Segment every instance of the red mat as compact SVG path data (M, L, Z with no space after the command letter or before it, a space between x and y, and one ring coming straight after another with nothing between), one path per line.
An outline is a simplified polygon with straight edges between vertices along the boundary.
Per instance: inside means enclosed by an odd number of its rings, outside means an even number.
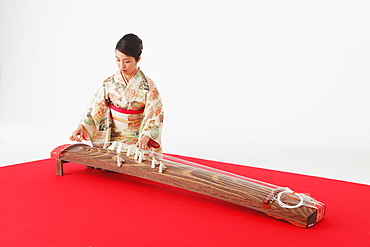
M61 246L65 247L86 246L247 246L370 246L369 205L370 186L340 181L256 168L190 158L185 158L189 160L267 182L282 186L286 186L298 192L308 192L313 197L327 205L327 212L325 218L312 228L302 229L259 212L219 200L165 185L121 174L88 169L83 165L69 163L65 164L65 176L55 176L55 161L50 159L0 168L0 247L28 246Z

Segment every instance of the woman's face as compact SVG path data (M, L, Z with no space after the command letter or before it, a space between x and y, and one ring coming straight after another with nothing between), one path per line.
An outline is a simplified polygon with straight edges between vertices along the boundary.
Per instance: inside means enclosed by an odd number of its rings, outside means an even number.
M116 50L115 52L116 60L117 65L122 74L129 76L133 76L135 73L137 69L137 64L140 60L140 56L137 62L134 57L125 55L126 54L119 52L121 51Z

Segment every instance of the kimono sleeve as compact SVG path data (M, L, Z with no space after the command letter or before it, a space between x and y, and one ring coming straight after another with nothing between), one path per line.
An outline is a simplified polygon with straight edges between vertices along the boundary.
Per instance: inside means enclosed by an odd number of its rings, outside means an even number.
M162 101L157 88L154 82L150 81L151 86L148 88L150 89L147 96L146 104L144 112L144 115L140 130L140 139L144 135L148 136L151 140L152 146L155 148L161 148L161 138L163 122L164 114ZM153 143L153 141L157 143Z
M88 133L92 143L103 143L109 141L110 137L112 122L109 105L107 98L106 85L108 81L109 81L111 77L105 81L94 95L94 96L90 101L88 105L86 113L83 117L80 123L83 125Z

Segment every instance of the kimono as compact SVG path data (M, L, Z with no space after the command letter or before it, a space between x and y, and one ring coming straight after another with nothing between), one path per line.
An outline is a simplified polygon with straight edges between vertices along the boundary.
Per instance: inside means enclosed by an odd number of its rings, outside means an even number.
M85 128L89 136L93 146L102 147L107 143L115 141L122 142L126 144L135 144L144 134L150 138L149 144L153 147L155 152L161 152L161 135L164 115L162 103L156 84L139 69L136 73L130 80L127 85L119 71L105 80L92 99L89 104L87 112L81 121L81 123Z

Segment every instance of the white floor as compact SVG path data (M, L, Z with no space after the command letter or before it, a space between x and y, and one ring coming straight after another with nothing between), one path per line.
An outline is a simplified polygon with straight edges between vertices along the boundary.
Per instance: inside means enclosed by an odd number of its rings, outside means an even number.
M206 149L202 148L194 149L194 143L191 145L185 141L181 142L181 148L178 143L171 143L171 139L166 138L165 141L165 152L169 153L227 162L236 164L252 166L276 170L292 172L365 184L370 185L370 159L369 152L354 147L341 150L326 150L302 148L278 148L264 147L262 144L257 147L244 147L242 152L225 152L222 146L215 145L212 149ZM71 143L68 139L72 128L71 126L59 126L47 127L40 125L34 126L22 127L11 124L2 124L0 136L0 166L12 165L36 160L49 158L50 151L54 148L62 144Z

